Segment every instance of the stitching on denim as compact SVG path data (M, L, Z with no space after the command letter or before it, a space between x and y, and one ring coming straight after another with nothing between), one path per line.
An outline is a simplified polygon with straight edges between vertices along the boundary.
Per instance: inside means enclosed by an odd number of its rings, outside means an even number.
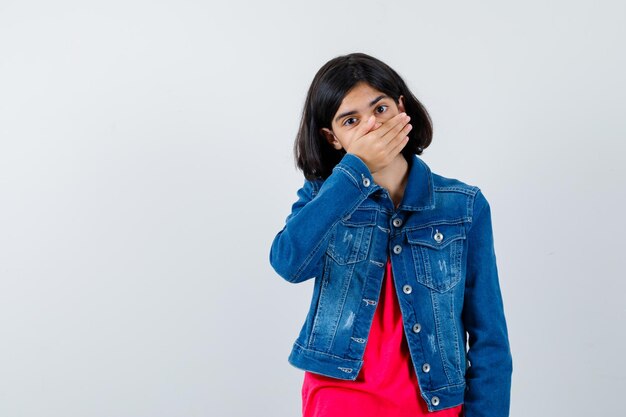
M420 335L418 335L417 340L419 344L419 348L421 352L423 357L425 352L427 352L426 347L424 343L424 335L425 333L423 328ZM428 401L424 394L426 392L431 390L426 388L423 383L422 385L422 380L418 377L418 387L422 393L422 397ZM414 355L411 345L407 337L407 344L409 348L409 352L412 359ZM414 371L418 374L417 366L416 362L412 360L413 364ZM413 315L411 315L410 319L415 322L416 321ZM417 355L417 353L414 354ZM411 333L414 334L416 333Z
M349 288L349 286L352 280L352 272L349 274L349 278L342 287L343 298L340 300L341 304L341 308L339 312L336 317L336 320L333 320L332 324L333 328L333 332L330 336L328 346L324 352L329 352L332 347L333 342L336 336L337 330L341 318L345 307L345 302ZM316 339L315 327L316 326L312 325L312 333L310 339L309 345L313 345ZM324 287L320 288L320 297L318 303L322 300L323 293ZM352 270L354 269L354 264L351 265ZM316 319L318 318L317 313L315 319ZM314 325L318 321L315 320ZM322 306L317 306L320 308Z
M435 206L436 205L432 204L428 206L412 206L404 204L399 207L400 208L413 211L421 211L433 209Z
M308 265L313 257L317 252L321 244L325 241L327 236L331 233L338 222L340 222L343 217L342 215L335 223L333 223L326 233L311 252L308 257L304 260L302 265L298 268L296 272L293 276L294 281L298 279L302 272ZM366 198L362 196L362 198L359 198L356 202L350 209L348 212L351 213L359 207Z
M454 334L455 361L456 368L459 377L463 378L463 374L461 371L460 365L461 361L460 354L460 349L458 341L459 337L456 326L453 326ZM454 305L454 298L455 297L451 296L450 307L450 317L455 317L454 310L455 312ZM456 271L459 272L461 271Z
M439 244L432 244L428 242L421 240L409 240L411 245L417 245L425 247L439 251L443 250L449 246L460 240L466 239L466 236L464 234L461 234L450 237L448 237L445 243ZM407 238L408 240L408 235Z
M347 225L362 226L372 226L376 224L376 215L378 210L374 207L362 207L358 206L343 216L341 220L343 224ZM365 212L369 215L375 219L369 220L359 223L351 221L352 216L357 212Z
M465 387L466 385L465 381L457 384L449 384L443 387L435 389L429 389L428 392L430 393L434 393L442 391L446 391L459 387Z
M422 259L423 255L421 253L421 247L416 245L410 245L412 254L414 275L417 282L422 285L427 286L426 268ZM424 269L424 277L420 276L420 271L418 265L422 265Z
M350 368L338 367L338 369L346 373L351 373L353 372L353 368Z
M437 337L437 342L439 349L439 354L442 360L443 369L446 375L449 384L452 380L448 370L445 364L448 359L447 352L443 349L442 342L442 338L440 333L442 328L441 327L441 323L439 315L440 311L440 304L438 300L433 291L431 291L431 301L433 305L433 310L435 318L435 333Z
M334 326L333 332L330 338L330 343L328 349L329 351L332 347L332 345L336 336L338 326L344 310L345 308L345 301L347 297L349 286L352 280L354 267L354 263L351 267L352 270L349 272L348 277L349 277L344 284L342 288L343 296L341 300L340 299L341 305L341 309L337 317L337 320Z
M365 233L366 235L365 226L360 228L353 228L356 230L356 234L351 234L349 239L355 243L350 243L350 250L348 251L337 250L337 241L343 239L345 243L346 238L346 234L351 233L347 230L343 230L344 236L337 239L337 235L331 237L328 247L327 254L339 264L344 265L355 263L359 261L359 254L361 251L361 245L364 245L363 240ZM342 231L339 229L338 233Z
M466 188L455 186L434 186L435 191L442 192L456 192L471 196L471 195L475 194L475 191L471 188Z
M380 267L384 267L385 265L385 263L380 262L373 260L370 259L370 262L375 264L376 265Z
M477 217L481 214L487 204L480 209L477 213L474 209L477 201L475 197L472 200L471 213L470 222L470 226L467 232L469 234L474 226L473 224L472 224Z
M361 344L365 343L366 340L362 338L349 337L353 340L358 343L362 343Z
M340 171L343 171L352 181L356 187L360 189L358 182L358 181L348 170L344 168L339 165L336 165L335 168Z
M322 238L317 244L311 252L305 259L300 267L296 271L293 275L293 281L298 280L303 271L309 264L314 255L319 249L322 243L326 240L327 236L331 233L335 225L339 220L333 224L326 232Z
M471 220L467 217L460 217L460 218L449 220L436 220L415 226L404 227L404 231L411 231L433 226L440 225L454 225L461 224L465 222L469 222Z
M431 209L435 208L434 185L432 172L426 163L418 158L417 160L424 166L427 172L429 199L430 205L418 207L417 206L401 205L400 208L415 211L422 211Z
M316 312L314 316L312 325L311 326L311 334L309 335L308 346L306 347L310 347L314 345L316 338L316 328L319 317L320 302L322 301L323 292L326 286L327 286L329 271L323 271L322 277L322 281L320 285L320 292L317 301ZM323 268L327 268L325 261Z
M467 210L469 219L470 217L470 222L472 221L474 212L474 207L476 199L476 197L480 191L479 187L475 187L475 193L469 198L467 203L468 205Z
M348 359L335 355L325 352L307 348L303 346L296 342L293 344L299 348L299 349L305 351L313 353L311 354L316 354L329 357L343 361L355 362L358 363L359 361Z
M317 195L321 186L321 184L317 184L319 183L317 181L313 181L311 182L312 186L312 193L311 191L312 196L313 196Z
M363 253L363 256L359 257L363 246L368 247L372 237L373 225L376 223L366 224L359 224L364 227L358 228L358 238L355 240L361 243L358 245L354 244L352 251L347 259L339 259L340 257L339 253L335 253L332 252L328 255L340 264L346 265L362 261L367 258L367 253ZM344 215L339 222L345 225L350 225L349 222L344 221L344 217L350 216L359 209L359 206L363 203L360 201L348 211L348 214ZM369 209L365 209L366 210L374 212L374 218L376 218L375 209ZM329 246L330 248L330 241Z
M428 254L427 249L422 246L420 246L422 262L423 262L425 279L425 285L429 286L432 285L434 286L432 275L432 270L430 262L430 258Z
M452 251L452 257L451 270L454 274L455 282L451 287L451 288L457 285L461 282L463 276L462 271L462 260L464 249L464 245L462 241L457 240L452 243L450 250Z
M393 210L389 210L386 208L382 206L379 206L377 209L382 213L391 215L395 213L394 212Z
M390 233L390 229L385 228L379 225L376 226L381 230L386 233Z
M367 299L362 299L366 304L366 305L370 306L368 305L376 305L377 302L375 300Z

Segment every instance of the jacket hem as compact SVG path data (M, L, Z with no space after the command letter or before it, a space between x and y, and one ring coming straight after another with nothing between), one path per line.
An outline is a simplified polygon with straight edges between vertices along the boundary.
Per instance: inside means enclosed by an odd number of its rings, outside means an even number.
M300 369L330 377L346 380L355 380L363 364L363 360L353 360L341 358L330 354L305 348L297 343L294 343L291 353L288 359L290 364Z
M305 348L296 342L294 345L288 360L291 365L302 370L334 378L346 380L356 380L360 370L363 364L363 360L353 360L339 357L326 353ZM466 384L462 383L431 390L425 389L420 393L427 405L429 411L436 411L454 407L463 404Z

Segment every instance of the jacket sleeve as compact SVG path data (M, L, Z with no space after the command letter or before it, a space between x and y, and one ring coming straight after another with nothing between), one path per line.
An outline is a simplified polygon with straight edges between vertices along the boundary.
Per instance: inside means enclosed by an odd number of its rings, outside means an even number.
M298 199L292 206L291 212L286 218L284 227L275 237L271 245L269 256L270 263L276 272L287 281L294 283L305 281L321 274L323 266L323 257L332 229L336 223L356 209L371 193L381 187L374 183L372 176L366 164L354 154L346 153L317 191L313 182L307 180L297 193Z
M497 269L492 229L490 206L480 189L475 196L472 223L468 236L467 272L463 311L463 321L468 338L469 348L467 354L469 365L466 374L467 389L464 400L464 417L509 417L512 366L512 360Z

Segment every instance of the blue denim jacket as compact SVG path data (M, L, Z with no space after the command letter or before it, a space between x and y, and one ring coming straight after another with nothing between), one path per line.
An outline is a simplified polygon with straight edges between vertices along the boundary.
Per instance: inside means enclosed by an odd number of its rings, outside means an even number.
M465 417L504 417L509 415L512 362L495 257L489 204L478 187L436 174L415 154L409 162L409 175L402 202L396 210L386 189L377 185L365 163L354 154L346 153L326 180L305 180L283 228L274 238L269 255L270 264L280 276L293 284L314 278L314 288L309 312L289 357L289 362L297 368L336 378L355 380L363 364L363 355L381 288L386 260L390 257L406 338L422 396L431 412L463 404Z

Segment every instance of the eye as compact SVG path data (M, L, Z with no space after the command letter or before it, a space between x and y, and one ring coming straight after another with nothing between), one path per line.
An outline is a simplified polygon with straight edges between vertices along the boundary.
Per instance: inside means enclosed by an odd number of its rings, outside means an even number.
M344 127L345 126L348 126L354 124L356 122L356 118L352 117L347 119L343 122Z
M376 107L375 111L378 113L383 113L387 110L388 106L386 105L380 105Z

